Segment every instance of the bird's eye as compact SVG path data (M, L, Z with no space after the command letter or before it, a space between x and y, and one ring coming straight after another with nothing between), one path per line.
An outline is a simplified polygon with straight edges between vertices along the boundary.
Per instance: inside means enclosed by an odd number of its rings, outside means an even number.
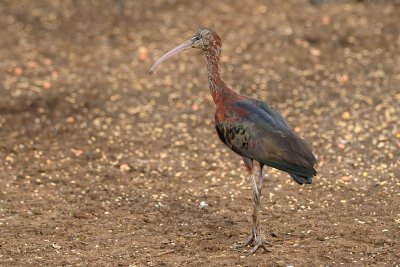
M200 38L201 37L197 36L195 38L196 41L200 40Z

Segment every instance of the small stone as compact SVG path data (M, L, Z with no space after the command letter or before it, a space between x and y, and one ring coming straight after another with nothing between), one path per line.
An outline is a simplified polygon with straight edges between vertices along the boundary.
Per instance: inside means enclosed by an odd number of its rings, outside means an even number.
M148 49L145 47L140 47L139 50L139 60L142 61L147 61L148 59Z
M131 166L130 168L129 164L123 163L125 164L121 164L119 168L120 168L121 171L127 172L131 171Z
M52 85L50 82L46 81L43 83L43 88L45 89L49 89L53 86Z
M321 55L321 51L315 48L311 48L310 52L311 54L312 55L318 57Z
M19 76L23 74L23 69L19 67L16 67L14 70L15 75Z
M56 71L52 71L51 74L51 76L53 80L57 80L59 76L58 72Z
M347 120L349 120L351 118L351 114L347 111L345 112L343 112L342 115L342 119Z
M83 151L78 149L71 149L71 150L75 155L76 156L81 156L83 153Z
M198 111L200 108L199 104L193 104L192 107L192 111Z
M200 207L203 209L207 208L208 206L208 205L205 201L201 201L200 203Z
M61 249L61 246L55 243L54 244L53 242L52 247L56 249Z
M350 181L350 177L348 176L342 176L340 179L341 182L346 183Z
M325 25L329 25L331 21L330 17L326 16L324 16L321 21L322 24Z
M70 116L66 118L66 122L70 124L74 123L75 122L75 118L71 116Z
M343 74L341 77L341 81L343 82L347 82L349 79L349 75L347 74Z

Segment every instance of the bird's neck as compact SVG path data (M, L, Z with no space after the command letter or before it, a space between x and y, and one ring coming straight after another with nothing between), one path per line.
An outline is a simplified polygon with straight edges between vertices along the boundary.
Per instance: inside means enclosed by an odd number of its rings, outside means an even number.
M215 101L217 96L223 93L224 89L227 87L225 83L222 79L219 63L220 62L221 48L219 47L214 47L209 50L205 51L205 53L207 60L208 82L210 91L213 97L215 103Z

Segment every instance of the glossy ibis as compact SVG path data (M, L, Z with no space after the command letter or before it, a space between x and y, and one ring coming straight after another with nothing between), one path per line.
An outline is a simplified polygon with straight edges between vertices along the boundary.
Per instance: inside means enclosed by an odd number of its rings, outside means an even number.
M267 251L268 244L263 238L260 225L260 200L263 181L263 166L269 166L286 172L299 184L310 184L317 173L314 167L316 159L308 145L299 137L293 131L285 120L274 108L262 101L241 95L233 91L222 79L219 64L221 53L221 39L214 30L206 28L199 28L191 38L165 54L152 67L149 73L153 73L159 64L176 53L191 48L201 49L206 54L208 73L208 85L216 107L215 120L215 127L220 140L232 150L241 156L250 176L253 190L254 206L252 217L253 221L252 230L248 239L242 243L236 244L237 248L245 247L252 245L251 249L245 251L246 255L254 254L260 247ZM253 162L257 161L260 165L257 183Z

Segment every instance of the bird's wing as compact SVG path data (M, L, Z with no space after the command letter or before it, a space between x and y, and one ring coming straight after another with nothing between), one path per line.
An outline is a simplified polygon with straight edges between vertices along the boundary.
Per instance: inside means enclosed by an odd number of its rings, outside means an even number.
M315 176L316 172L313 166L316 162L315 158L307 144L293 132L287 123L277 111L267 104L259 100L245 99L231 104L228 110L228 120L218 122L216 126L220 138L225 143L234 151L239 154L263 163L269 166L291 173L297 174L303 176Z

